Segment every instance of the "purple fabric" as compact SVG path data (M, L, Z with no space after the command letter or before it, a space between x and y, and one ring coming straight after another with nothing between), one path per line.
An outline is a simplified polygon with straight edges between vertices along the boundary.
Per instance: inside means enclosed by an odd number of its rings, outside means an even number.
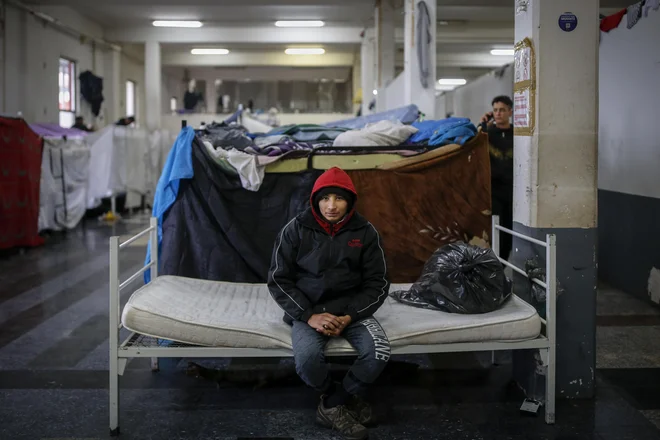
M71 137L83 137L88 135L88 132L76 129L70 128L65 128L61 127L57 124L49 123L36 123L34 124L30 124L30 128L38 135L42 137L60 137L64 136Z

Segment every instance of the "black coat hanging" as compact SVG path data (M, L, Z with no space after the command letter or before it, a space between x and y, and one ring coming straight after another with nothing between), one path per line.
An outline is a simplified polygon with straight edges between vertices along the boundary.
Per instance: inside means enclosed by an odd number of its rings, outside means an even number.
M98 117L102 103L104 99L103 94L103 79L94 75L90 70L83 72L79 75L81 95L91 106L91 109L94 116Z

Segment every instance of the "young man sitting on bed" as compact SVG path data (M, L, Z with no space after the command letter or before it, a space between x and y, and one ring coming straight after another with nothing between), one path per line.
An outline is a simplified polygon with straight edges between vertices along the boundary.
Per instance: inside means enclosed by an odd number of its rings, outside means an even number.
M308 209L285 225L276 239L268 280L270 293L285 313L284 320L292 326L292 341L296 370L305 383L322 393L315 420L324 426L338 430L348 439L364 439L369 433L363 425L373 422L371 406L364 400L367 389L381 374L390 356L390 344L384 331L373 315L387 297L389 286L385 257L380 237L373 225L355 211L357 193L349 176L340 168L331 168L319 177L314 186ZM332 337L344 337L357 351L358 357L341 383L333 383L324 355L325 346Z

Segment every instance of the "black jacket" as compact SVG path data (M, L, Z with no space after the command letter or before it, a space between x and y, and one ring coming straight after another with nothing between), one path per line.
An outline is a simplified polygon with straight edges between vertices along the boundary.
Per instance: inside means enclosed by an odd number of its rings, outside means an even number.
M353 322L372 315L386 299L389 289L389 283L384 253L380 236L374 226L355 212L344 226L330 233L319 224L312 211L309 207L305 212L290 221L279 234L275 244L268 277L268 285L271 295L285 312L284 320L289 323L296 319L307 323L312 314L327 312L337 316L350 315Z

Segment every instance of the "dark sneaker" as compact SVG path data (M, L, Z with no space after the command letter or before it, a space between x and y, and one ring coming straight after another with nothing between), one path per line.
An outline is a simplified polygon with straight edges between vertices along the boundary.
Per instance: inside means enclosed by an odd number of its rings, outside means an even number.
M372 406L367 402L363 399L357 396L353 396L347 405L348 410L352 413L357 422L364 426L371 425L375 424L375 415Z
M327 409L324 404L324 399L322 398L317 410L316 417L317 422L325 427L337 430L346 440L362 440L368 438L368 430L356 420L352 412L348 410L347 406L341 405Z

